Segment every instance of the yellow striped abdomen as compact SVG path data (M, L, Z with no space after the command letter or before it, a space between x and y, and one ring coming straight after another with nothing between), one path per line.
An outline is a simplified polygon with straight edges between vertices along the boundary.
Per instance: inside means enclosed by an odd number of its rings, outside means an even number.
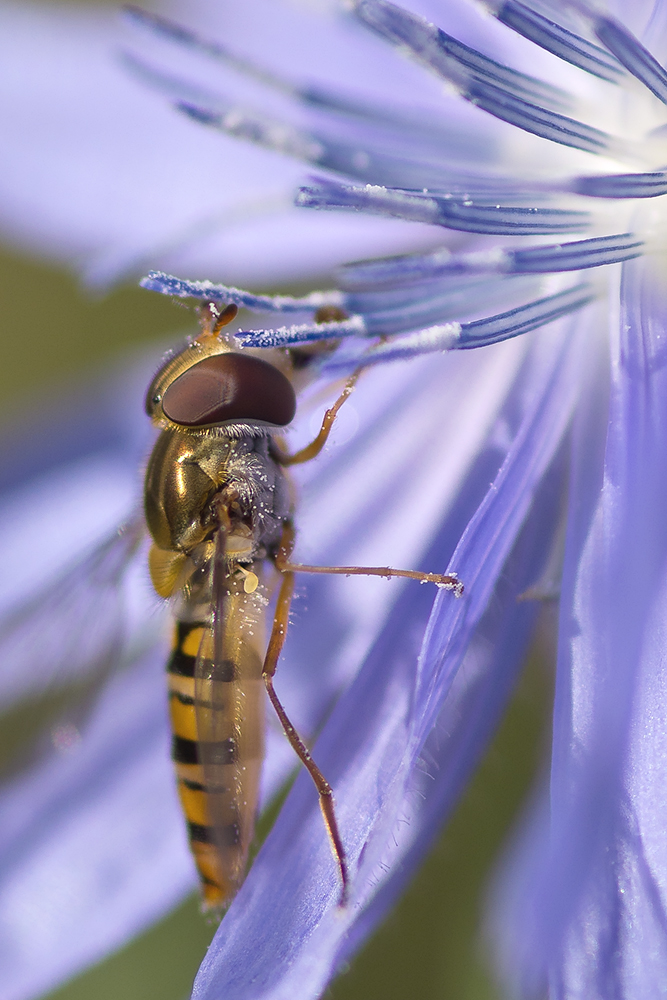
M262 605L259 596L241 593L228 593L224 633L224 659L212 665L213 635L209 623L177 620L172 651L168 665L170 711L173 733L172 754L175 764L179 793L188 828L190 843L201 881L204 909L216 908L231 900L243 880L248 852L253 835L263 751L264 689L261 674ZM200 677L195 681L195 666L201 650Z

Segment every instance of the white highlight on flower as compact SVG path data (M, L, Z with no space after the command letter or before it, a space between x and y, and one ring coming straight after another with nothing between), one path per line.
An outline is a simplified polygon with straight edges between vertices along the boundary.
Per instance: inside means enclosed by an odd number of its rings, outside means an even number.
M450 322L443 324L438 324L405 336L394 338L391 342L377 346L367 355L361 359L360 364L365 365L398 359L436 351L448 351L455 347L460 337L461 331L461 324L457 322Z

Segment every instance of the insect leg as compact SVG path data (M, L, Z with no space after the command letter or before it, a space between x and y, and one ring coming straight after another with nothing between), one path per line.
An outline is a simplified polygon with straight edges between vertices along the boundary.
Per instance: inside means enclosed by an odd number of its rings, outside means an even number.
M200 311L200 316L201 332L196 339L200 343L212 338L217 338L222 328L232 322L238 312L238 307L232 303L220 310L214 302L208 302L203 305Z
M283 573L294 573L299 572L315 574L329 574L351 576L355 575L376 576L387 578L399 577L417 580L421 583L433 583L440 588L453 591L456 597L461 597L465 587L455 574L445 574L427 573L409 570L400 570L389 567L329 566L317 566L290 562L281 546L276 559L276 566Z
M294 572L284 571L277 602L272 631L263 667L263 678L269 698L293 749L308 771L316 787L325 824L340 871L342 886L340 905L344 905L347 896L348 878L346 855L339 832L335 813L332 788L314 761L308 749L288 717L274 689L273 680L286 635L290 608L294 586ZM288 521L283 530L280 552L288 555L293 544L294 534L292 525Z
M338 412L353 390L361 372L360 368L353 373L347 381L343 390L333 405L325 412L319 433L311 443L292 455L287 455L277 452L276 459L280 465L286 466L304 463L316 457L323 449L328 439Z

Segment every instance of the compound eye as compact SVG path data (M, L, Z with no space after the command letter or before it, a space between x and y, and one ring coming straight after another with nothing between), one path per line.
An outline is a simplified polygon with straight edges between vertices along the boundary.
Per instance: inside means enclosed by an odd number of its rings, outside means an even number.
M196 427L222 423L226 421L258 421L282 427L290 423L296 411L296 398L291 382L271 364L252 356L228 353L206 358L196 364L173 381L163 393L162 409L168 419L183 426Z

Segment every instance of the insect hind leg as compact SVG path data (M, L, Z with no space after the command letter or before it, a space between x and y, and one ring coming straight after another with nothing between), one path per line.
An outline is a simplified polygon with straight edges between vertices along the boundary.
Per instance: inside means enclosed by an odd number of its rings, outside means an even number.
M352 566L338 567L316 566L292 563L290 559L294 544L295 534L291 519L284 523L280 545L274 557L275 566L282 576L271 634L263 666L262 675L269 698L282 726L286 736L295 752L308 771L316 787L325 824L339 868L342 885L340 905L345 905L348 891L348 873L346 856L338 828L331 786L313 759L308 749L291 722L274 689L273 680L286 636L296 572L347 575L364 575L415 579L422 583L434 583L440 588L453 591L456 597L462 597L464 586L455 574L437 574L406 570L397 570L387 567L360 567ZM346 397L339 398L340 406Z
M341 891L340 906L346 905L348 884L348 871L345 851L339 831L335 812L332 788L313 759L307 747L290 720L274 689L273 680L286 635L290 608L294 587L294 573L287 571L283 575L275 612L272 630L264 663L262 674L268 696L291 746L307 770L315 785L324 821L338 866L341 879ZM284 530L281 550L293 540L293 530L288 523Z

